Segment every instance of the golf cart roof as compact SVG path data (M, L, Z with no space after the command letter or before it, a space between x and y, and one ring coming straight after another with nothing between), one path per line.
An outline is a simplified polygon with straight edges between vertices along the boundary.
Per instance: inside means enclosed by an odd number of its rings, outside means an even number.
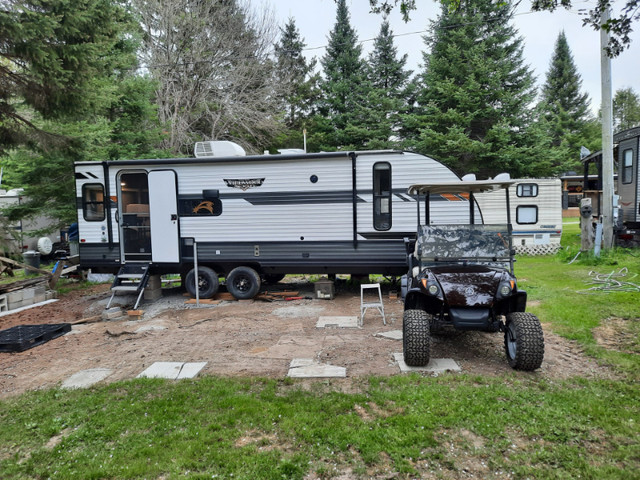
M478 193L494 191L507 188L516 182L513 180L507 179L503 180L497 179L491 180L475 180L451 182L436 182L425 184L415 184L410 186L408 190L408 195L423 195L427 193L434 194L442 194L447 193L451 194L472 193Z

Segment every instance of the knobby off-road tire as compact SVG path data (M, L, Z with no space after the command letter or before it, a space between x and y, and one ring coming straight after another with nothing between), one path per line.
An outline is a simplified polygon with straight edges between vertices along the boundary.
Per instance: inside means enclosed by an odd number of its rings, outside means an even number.
M226 277L226 285L228 292L232 294L236 299L241 300L250 299L257 295L260 289L261 285L260 277L256 271L249 267L241 266L232 270Z
M206 299L213 297L218 292L219 282L216 272L208 267L202 266L198 268L198 278L199 298ZM187 274L184 281L185 288L190 295L195 298L196 294L195 280L195 272L193 268Z
M531 371L538 369L541 365L544 357L544 338L542 328L539 319L533 314L521 312L515 312L507 315L507 320L504 338L506 356L511 367L518 370Z
M430 315L421 310L405 310L403 317L403 354L405 363L409 366L425 366L429 363L430 357L431 341L429 325L430 323Z

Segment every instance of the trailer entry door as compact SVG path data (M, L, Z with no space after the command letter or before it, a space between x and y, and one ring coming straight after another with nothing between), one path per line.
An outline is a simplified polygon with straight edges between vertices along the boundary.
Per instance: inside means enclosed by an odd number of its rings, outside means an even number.
M149 211L149 194L147 172L133 172L131 173L120 173L118 187L120 198L119 202L120 208L119 217L122 259L126 262L151 262L151 232Z
M175 172L171 170L149 172L149 190L151 233L152 261L156 263L179 263L179 239L177 205L176 178Z

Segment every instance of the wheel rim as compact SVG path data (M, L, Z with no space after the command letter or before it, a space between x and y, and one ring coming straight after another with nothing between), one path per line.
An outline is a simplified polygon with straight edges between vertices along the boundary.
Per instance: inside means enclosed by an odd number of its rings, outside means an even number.
M251 280L246 276L242 275L237 278L234 282L234 287L238 290L242 292L246 292L250 290L251 286Z
M201 291L203 291L209 288L209 282L207 278L203 276L199 275L198 280L198 289Z
M513 323L510 323L507 328L506 334L506 338L507 350L510 358L515 358L517 351L517 343L515 327Z

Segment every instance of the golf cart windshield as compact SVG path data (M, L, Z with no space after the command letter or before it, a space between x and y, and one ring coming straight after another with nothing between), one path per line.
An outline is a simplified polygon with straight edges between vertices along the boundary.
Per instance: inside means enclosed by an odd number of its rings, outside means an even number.
M508 225L492 225L478 224L476 225L431 225L421 226L418 233L415 254L422 262L459 261L486 262L509 262L511 249L510 234Z

